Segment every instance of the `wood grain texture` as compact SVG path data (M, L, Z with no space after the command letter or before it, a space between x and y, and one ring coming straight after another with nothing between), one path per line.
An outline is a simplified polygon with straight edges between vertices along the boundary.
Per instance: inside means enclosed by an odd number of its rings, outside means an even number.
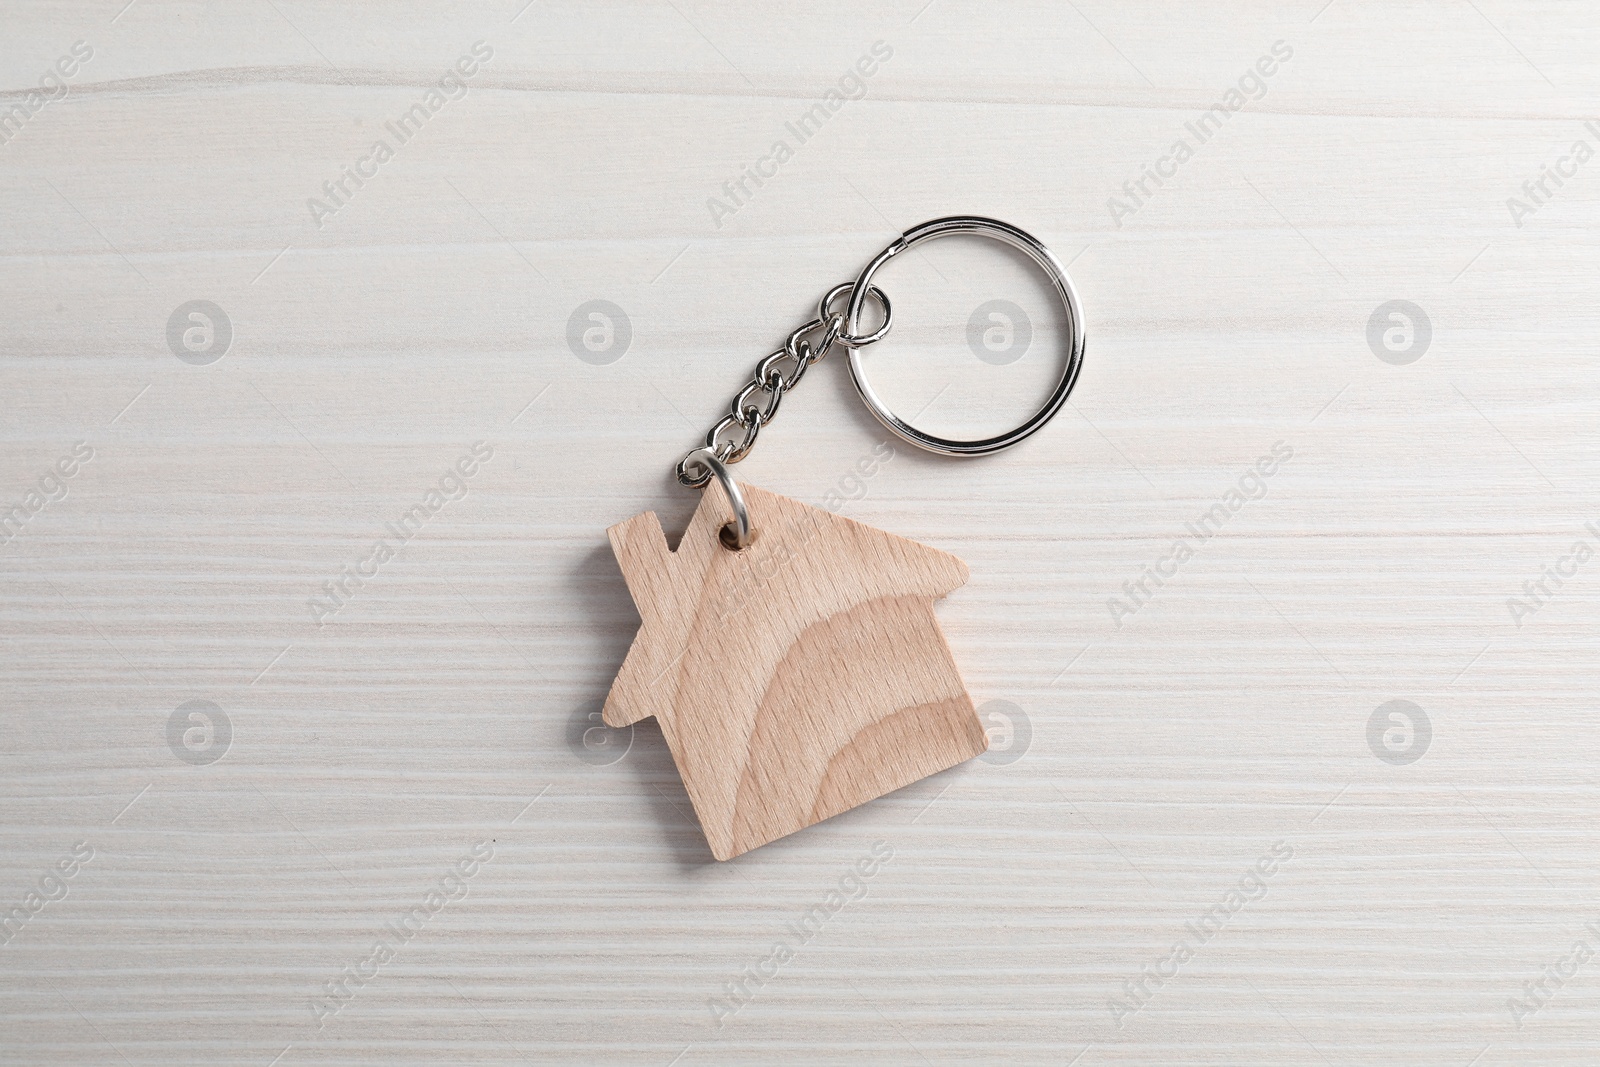
M1600 1056L1600 977L1590 963L1529 1015L1509 1009L1600 917L1599 559L1572 566L1599 510L1600 157L1531 200L1523 188L1570 157L1600 99L1594 5L1550 0L908 3L502 0L318 6L301 0L15 0L0 31L0 106L24 100L80 39L95 51L0 150L0 515L37 492L47 501L0 550L0 915L25 902L81 841L93 855L0 948L0 1063L315 1067L557 1064L697 1067L902 1065L1591 1067ZM604 531L651 510L674 543L699 502L671 477L760 359L906 226L951 213L989 214L1038 234L1066 264L1085 307L1087 354L1069 405L1021 448L973 462L892 451L833 356L811 369L737 473L754 484L961 557L972 573L938 618L992 746L981 756L725 863L714 862L659 726L604 727L601 706L641 622ZM941 240L883 269L897 323L864 359L891 409L944 436L984 436L1019 421L1060 373L1059 331L1036 275L988 246ZM319 228L307 207L482 40L495 54ZM1109 209L1281 40L1294 52L1177 170L1117 221ZM228 350L204 366L175 354L167 324L191 300L213 301L233 325ZM1375 311L1397 299L1425 310L1432 338L1413 363L1386 363L1368 337ZM1368 729L1394 699L1424 710L1432 737L1415 763L1380 759ZM805 143L787 131L866 57L872 73ZM707 208L781 139L793 155L721 218ZM1029 316L1030 344L983 346L995 299ZM626 315L603 352L580 343L597 298ZM1280 440L1293 451L1269 478L1245 479ZM1186 529L1221 501L1228 518L1204 540ZM386 529L420 506L428 518L404 541ZM493 448L469 478L454 472L477 441ZM44 481L83 442L93 458Z
M723 861L936 773L986 751L988 742L933 612L933 603L967 581L963 562L943 552L758 488L742 487L756 540L741 551L725 548L718 534L733 516L719 488L705 491L679 547L671 552L655 513L647 512L609 529L610 541L643 622L605 702L605 725L624 728L650 715L657 718L714 856Z

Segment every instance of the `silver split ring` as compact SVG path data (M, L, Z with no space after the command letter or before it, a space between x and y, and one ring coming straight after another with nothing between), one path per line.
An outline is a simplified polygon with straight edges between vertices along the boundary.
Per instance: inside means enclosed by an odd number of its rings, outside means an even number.
M993 454L1021 442L1046 424L1066 402L1081 367L1085 338L1081 306L1064 268L1047 247L1028 233L1000 220L971 216L958 216L932 220L907 231L866 266L853 284L840 342L848 347L851 378L864 403L887 428L913 445L944 455L973 456ZM883 404L866 379L859 347L879 338L884 331L864 339L857 336L861 315L869 292L881 297L881 292L870 284L875 273L888 261L920 243L953 235L977 235L1000 241L1021 251L1046 273L1066 312L1070 331L1067 358L1060 379L1044 405L1018 427L997 436L975 440L944 439L924 432L901 420Z

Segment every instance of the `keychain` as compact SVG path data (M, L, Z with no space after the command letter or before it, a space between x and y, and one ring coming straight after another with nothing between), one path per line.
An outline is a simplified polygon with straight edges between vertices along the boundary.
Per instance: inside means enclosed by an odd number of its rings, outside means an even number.
M969 568L954 556L783 496L734 482L727 468L745 457L788 393L835 344L847 349L851 380L866 405L889 430L913 445L948 456L983 456L1009 448L1039 430L1064 404L1079 372L1084 346L1082 315L1072 284L1055 256L1038 239L1008 224L983 217L949 217L917 225L878 254L855 279L832 288L818 304L817 316L791 333L782 349L764 358L719 423L677 464L678 481L690 488L719 484L721 493L705 492L676 551L670 550L655 512L645 512L608 529L609 540L643 622L603 706L604 724L619 728L655 715L715 858L723 861L986 752L986 736L934 614L933 602L965 583ZM953 235L982 235L1019 249L1045 272L1065 309L1070 333L1065 367L1047 402L1025 422L1004 434L980 440L946 440L921 431L889 412L867 381L860 352L890 332L891 303L871 279L888 261L921 243ZM883 322L871 333L859 333L867 299L876 302ZM848 293L843 312L832 309Z

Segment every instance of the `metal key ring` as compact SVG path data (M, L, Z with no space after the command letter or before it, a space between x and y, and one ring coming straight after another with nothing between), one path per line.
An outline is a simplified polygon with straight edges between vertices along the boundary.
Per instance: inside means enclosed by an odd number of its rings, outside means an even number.
M856 337L860 318L875 273L891 259L922 242L953 235L977 235L1000 241L1024 253L1047 274L1067 313L1070 333L1067 360L1060 379L1046 403L1022 424L998 436L976 440L944 439L921 431L896 416L883 404L866 379L859 347L848 348L851 378L864 403L887 428L913 445L944 455L973 456L993 454L1021 442L1048 422L1066 401L1081 367L1085 341L1081 307L1071 281L1055 256L1035 237L1007 223L985 217L959 216L928 221L907 231L866 266L855 281L845 315L845 336Z

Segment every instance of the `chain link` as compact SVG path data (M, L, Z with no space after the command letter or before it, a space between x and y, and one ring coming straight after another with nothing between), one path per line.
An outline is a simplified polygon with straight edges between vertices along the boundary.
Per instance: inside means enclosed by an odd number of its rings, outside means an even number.
M849 291L852 283L845 283L826 294L818 304L818 316L790 333L782 348L760 360L751 378L732 399L729 411L708 432L703 443L686 453L676 466L677 479L688 488L704 487L713 477L712 468L699 458L705 453L726 464L737 463L747 455L755 443L761 429L776 416L783 396L798 384L809 367L822 360L840 339L845 327L845 314L830 309L840 295ZM873 341L888 332L891 316L888 299L874 286L869 293L881 303L884 321Z

